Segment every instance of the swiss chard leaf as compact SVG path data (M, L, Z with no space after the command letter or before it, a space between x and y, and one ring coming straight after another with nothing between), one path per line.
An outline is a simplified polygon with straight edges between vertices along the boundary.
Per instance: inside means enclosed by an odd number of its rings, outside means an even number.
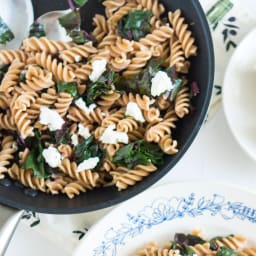
M61 129L54 132L50 132L54 135L52 136L54 139L54 144L70 144L70 138L69 131L67 127L67 125L65 122Z
M218 252L217 252L216 256L237 256L238 254L234 251L231 249L227 248L223 246L223 248L222 246Z
M26 72L24 69L22 72L21 70L19 77L19 81L25 83L26 79Z
M5 64L1 66L0 69L0 82L1 82L5 75L8 70L8 69L10 65L5 65Z
M89 39L89 35L88 37L85 31L84 31L73 29L75 30L72 30L69 34L69 35L76 44L84 44L91 40L91 41L93 40Z
M217 240L221 239L223 237L215 237L211 239L209 243L210 243L210 249L216 251L217 251L219 247L217 243Z
M38 38L46 36L45 29L44 31L44 26L36 21L30 26L29 31L29 37L33 37L33 36Z
M105 72L97 81L88 85L88 88L86 92L85 99L86 103L89 105L95 102L95 101L98 97L103 95L107 95L108 93L112 88L112 84L116 83L115 82L115 73L113 72Z
M26 159L23 164L23 167L26 169L30 169L32 170L35 177L38 178L45 178L49 177L49 175L46 170L45 162L42 154L43 150L43 146L40 139L40 135L39 132L36 131L35 133L35 137L31 138L31 147L32 147Z
M81 30L81 17L79 9L73 8L69 13L63 16L62 16L58 19L60 24L66 31L67 35L71 37L73 42L77 43L78 44L83 44L89 41L95 41L95 39L90 34L83 30ZM71 3L72 4L73 4L72 0Z
M176 79L174 83L174 86L171 92L170 96L170 100L173 101L174 101L178 93L182 86L183 82L181 79Z
M0 44L4 44L4 45L8 42L14 39L14 35L13 33L8 26L4 21L1 16L0 18Z
M187 235L183 233L176 233L174 239L174 243L179 244L183 244L191 246L193 246L197 244L204 244L206 241L201 238L201 237L189 234Z
M82 7L87 4L88 0L73 0L75 4L79 7Z
M170 249L179 250L181 255L187 256L191 256L195 255L195 253L193 249L189 246L194 246L197 244L205 244L203 243L207 242L198 236L187 234L189 235L187 235L183 233L176 233L174 239L173 243Z
M190 86L190 94L191 98L196 97L200 92L200 90L197 82L195 81L193 81Z
M113 159L113 162L121 166L124 166L130 169L135 167L135 166L140 164L143 165L148 165L152 163L155 165L159 165L162 164L163 160L163 154L159 147L157 145L146 142L144 140L140 140L140 141L135 142L123 147L117 151Z
M79 163L83 162L83 161L93 157L99 157L100 160L96 167L93 169L97 169L101 164L103 160L105 153L94 140L93 136L90 136L90 137L82 142L75 146L74 151L74 157L77 163Z
M78 96L77 83L75 82L58 82L57 85L57 89L59 93L62 92L66 92L70 94L72 95L70 96L76 97Z
M146 36L150 31L150 19L152 16L152 12L148 11L140 10L134 10L136 11L131 11L126 15L119 21L118 22L117 26L119 34L123 37L130 40L135 40L137 41Z
M155 60L151 60L145 68L137 75L128 79L127 78L119 77L115 85L116 85L118 89L123 90L129 92L138 93L144 95L151 96L151 80L160 69L162 62L160 61Z
M79 10L75 10L77 9L73 10L63 16L59 17L58 19L61 26L64 27L68 35L72 30L80 30L81 22L81 18Z

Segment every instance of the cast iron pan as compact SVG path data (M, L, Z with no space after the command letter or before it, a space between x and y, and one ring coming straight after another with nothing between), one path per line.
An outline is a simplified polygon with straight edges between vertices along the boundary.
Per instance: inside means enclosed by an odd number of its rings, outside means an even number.
M10 187L0 186L0 203L11 206L15 208L30 210L37 212L60 214L68 214L86 212L103 208L119 203L132 197L146 189L165 175L182 157L191 144L198 132L204 120L208 107L211 95L214 75L214 58L212 41L208 25L202 9L198 0L162 0L167 9L173 10L180 8L188 22L192 24L191 28L196 38L196 41L199 48L199 55L192 60L192 68L189 77L191 81L197 81L200 87L201 94L193 101L195 109L193 113L182 120L179 124L177 131L174 135L178 140L180 151L177 155L165 157L165 164L156 172L152 174L141 182L125 191L118 192L116 188L104 188L98 189L85 193L70 200L65 195L55 196L39 193L36 197L32 197L25 195L23 189L18 187L13 184ZM67 9L66 1L62 0L32 0L35 11L35 18L49 11L60 9ZM89 2L82 11L83 26L90 31L92 18L95 13L103 13L103 8L98 0L89 0Z

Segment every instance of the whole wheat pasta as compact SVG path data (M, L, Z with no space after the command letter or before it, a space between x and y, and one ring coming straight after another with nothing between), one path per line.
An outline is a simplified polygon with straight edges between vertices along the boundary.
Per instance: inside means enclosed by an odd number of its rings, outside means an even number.
M21 50L1 50L0 53L0 64L4 64L7 65L11 63L15 60L19 61L24 63L25 62L27 57L25 52Z
M0 50L0 69L3 75L0 87L0 140L2 144L0 152L0 179L7 177L18 181L27 187L52 195L66 194L70 199L87 191L101 187L114 186L120 191L135 185L146 177L160 168L164 154L171 156L178 153L181 145L175 135L179 120L189 114L192 105L191 94L192 90L187 75L194 60L189 58L197 54L196 40L180 10L172 10L164 17L165 8L160 0L106 0L102 2L106 15L95 14L92 23L93 27L91 32L92 38L85 43L55 41L44 37L32 37L24 39L19 50ZM176 251L172 251L151 244L139 255L178 255ZM231 247L236 245L232 238L218 240L217 244ZM201 251L210 249L205 246L196 246L193 250ZM252 251L243 250L243 255Z
M246 238L238 235L216 236L210 239L206 239L200 235L196 234L192 233L187 235L182 233L176 233L174 238L175 242L172 240L162 247L158 246L157 242L151 242L146 245L133 254L135 256L175 256L184 255L184 248L187 248L191 254L202 256L208 255L210 256L227 254L231 255L255 255L255 247L249 247L248 242ZM192 236L194 240L190 239ZM188 240L183 239L187 238Z
M18 83L20 79L19 77L21 72L25 65L22 62L18 61L14 61L10 66L7 72L2 81L0 88L0 92L4 92L7 94L9 94L14 88Z
M93 24L95 27L95 28L92 33L92 34L99 43L105 36L109 31L109 27L106 18L102 15L96 14L93 19ZM112 2L114 2L113 0Z
M178 37L184 51L186 59L187 58L191 56L196 55L197 50L197 46L194 44L195 40L192 36L192 32L188 30L188 26L189 25L185 24L185 20L181 15L181 10L177 10L174 12L169 12L168 16L171 23L173 27L175 32Z
M80 62L83 58L87 58L86 59L91 55L97 53L97 50L94 46L93 48L92 42L88 42L83 45L75 46L69 49L62 51L59 56L65 63L73 63Z
M59 42L53 41L55 40L50 40L45 37L38 38L36 37L29 37L31 38L24 39L23 43L22 48L25 52L45 52L51 54L55 54L61 51L68 49L72 47L73 43L66 43L61 41Z

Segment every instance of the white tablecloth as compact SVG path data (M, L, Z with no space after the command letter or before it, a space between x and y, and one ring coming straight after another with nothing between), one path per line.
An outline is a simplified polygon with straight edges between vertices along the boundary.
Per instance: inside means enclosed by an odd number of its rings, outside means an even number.
M236 184L256 191L256 171L255 164L241 149L232 136L226 122L221 103L221 90L225 68L232 54L236 47L242 39L256 24L256 19L255 15L256 7L256 0L200 0L203 6L208 18L212 31L216 57L216 73L212 104L209 111L209 115L207 121L203 126L199 134L188 151L179 163L174 167L172 171L159 181L155 186L170 182L180 181L207 180L225 183ZM111 209L106 209L100 211L84 214L76 215L60 216L36 214L28 213L27 219L23 221L18 230L7 253L7 256L14 256L19 250L19 255L54 255L62 253L62 255L70 255L72 251L78 244L80 240L85 234L86 230Z

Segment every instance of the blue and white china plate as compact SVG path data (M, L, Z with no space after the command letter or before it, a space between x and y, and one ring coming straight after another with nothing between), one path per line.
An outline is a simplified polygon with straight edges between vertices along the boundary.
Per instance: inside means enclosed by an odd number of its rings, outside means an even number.
M210 183L177 183L161 186L147 191L133 199L129 200L113 210L94 226L89 231L73 255L76 256L84 255L91 256L132 256L139 249L146 245L148 242L155 241L162 245L171 239L176 232L182 232L187 233L193 230L201 230L205 237L211 237L219 235L239 234L247 237L250 244L256 243L256 195L248 191L236 187Z

